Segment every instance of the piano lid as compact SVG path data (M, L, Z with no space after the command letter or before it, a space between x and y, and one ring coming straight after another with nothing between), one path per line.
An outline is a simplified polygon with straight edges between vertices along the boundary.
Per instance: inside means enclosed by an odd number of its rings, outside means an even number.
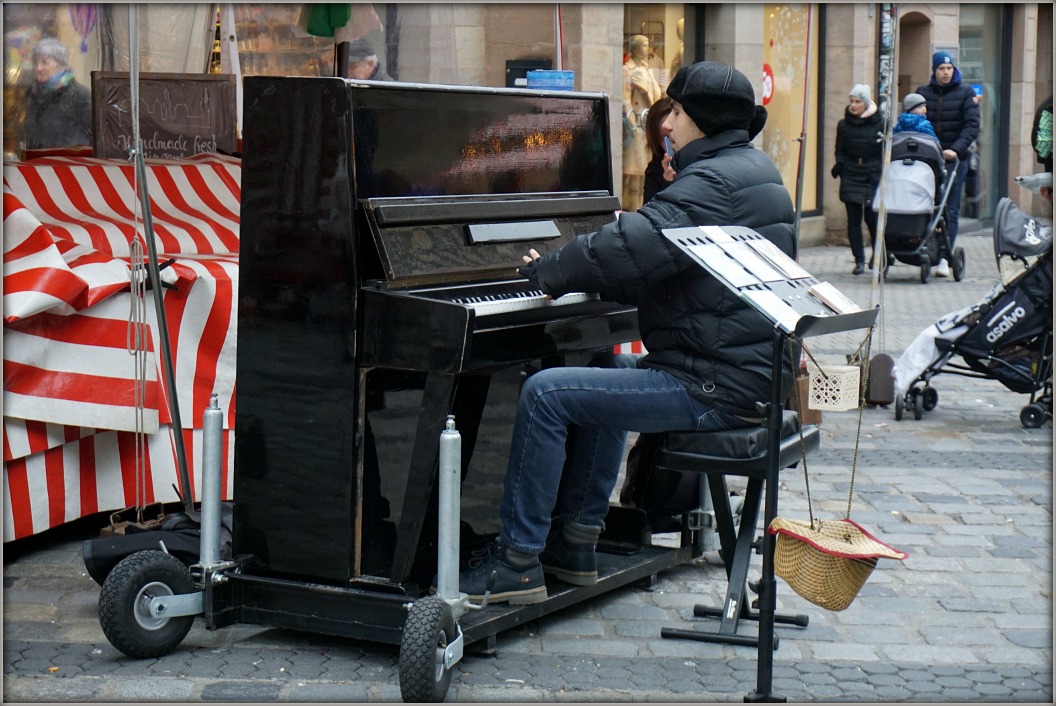
M603 94L571 92L546 92L506 89L347 81L352 108L357 198L593 191L613 192L608 124L608 103Z
M600 227L620 206L612 191L607 98L603 94L347 81L352 117L357 208L364 212L379 254L387 287L515 276L515 269L530 246L544 252L559 246L579 232Z

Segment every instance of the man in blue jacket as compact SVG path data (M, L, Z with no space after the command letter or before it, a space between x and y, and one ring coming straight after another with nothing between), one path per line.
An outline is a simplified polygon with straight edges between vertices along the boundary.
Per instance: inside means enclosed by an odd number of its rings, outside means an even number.
M664 237L662 229L706 225L737 225L753 228L793 258L797 249L792 201L772 160L750 143L766 123L766 109L756 105L752 83L732 66L707 61L680 68L666 90L675 103L665 121L674 149L675 180L635 212L626 212L596 232L580 235L559 249L542 256L532 249L519 272L552 297L575 291L598 292L603 298L637 305L641 337L649 353L643 357L619 356L614 368L573 367L545 369L528 378L521 391L500 509L501 531L489 554L459 576L460 591L480 599L492 570L498 575L490 600L529 605L547 599L544 571L575 585L593 585L598 579L595 551L621 464L627 431L718 430L759 424L755 403L770 398L772 325ZM786 361L781 384L787 396L793 381L792 362ZM575 442L565 471L568 427L576 427Z
M979 135L980 115L973 88L962 83L960 71L956 67L952 56L948 52L940 51L934 54L932 60L933 75L929 83L918 87L915 91L927 101L927 117L936 132L946 160L948 169L955 158L961 160L953 177L954 181L947 203L945 217L951 252L958 232L961 198L969 161L969 148ZM935 275L945 277L949 276L949 267L946 259L941 259L935 269Z

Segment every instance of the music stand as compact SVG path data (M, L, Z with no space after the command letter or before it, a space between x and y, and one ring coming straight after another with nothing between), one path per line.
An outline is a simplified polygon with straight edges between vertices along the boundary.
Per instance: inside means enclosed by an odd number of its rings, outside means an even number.
M782 419L784 404L781 393L782 360L789 335L799 340L809 337L873 327L880 308L863 310L827 282L821 282L761 235L750 228L733 226L703 226L662 230L666 238L773 323L773 354L771 374L771 400L758 406L766 419L768 456L765 490L762 575L759 585L759 630L756 690L745 696L745 702L782 702L787 699L772 694L776 585L773 561L776 538L765 530L777 515L777 497Z

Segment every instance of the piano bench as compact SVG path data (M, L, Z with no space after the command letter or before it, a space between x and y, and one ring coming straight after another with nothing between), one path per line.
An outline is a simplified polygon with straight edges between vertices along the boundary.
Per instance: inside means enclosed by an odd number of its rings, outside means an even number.
M696 617L717 617L721 620L717 630L709 631L662 628L662 638L682 639L750 646L758 646L759 636L737 635L739 619L759 621L758 611L752 609L746 597L748 572L752 551L758 546L754 538L769 465L766 427L760 426L734 430L710 432L667 432L659 435L653 464L658 469L706 474L715 515L715 524L728 580L726 597L722 609L697 604L693 609ZM820 431L817 425L803 425L802 442L798 413L785 410L783 414L778 470L795 467L806 453L811 453L820 446ZM736 525L726 481L728 475L748 478L739 521ZM807 615L777 615L774 622L807 627Z

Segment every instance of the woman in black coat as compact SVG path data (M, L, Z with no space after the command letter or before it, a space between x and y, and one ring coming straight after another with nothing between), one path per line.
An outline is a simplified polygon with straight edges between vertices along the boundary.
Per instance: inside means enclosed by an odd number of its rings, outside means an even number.
M863 274L865 268L865 258L862 225L863 216L870 233L873 253L869 264L872 269L875 254L877 222L877 214L870 206L882 174L882 117L871 97L869 86L857 83L851 90L845 116L838 124L835 149L836 162L831 171L832 177L840 177L840 199L846 206L848 225L848 236L855 261L853 275Z

